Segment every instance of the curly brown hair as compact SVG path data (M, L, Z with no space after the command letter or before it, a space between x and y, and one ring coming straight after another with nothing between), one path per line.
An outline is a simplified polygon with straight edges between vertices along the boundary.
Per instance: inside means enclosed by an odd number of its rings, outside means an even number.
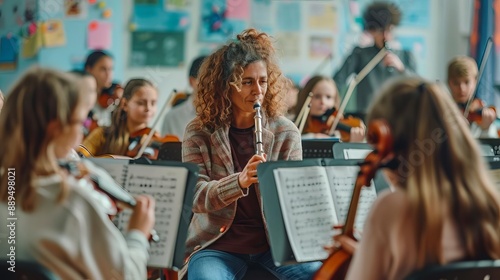
M269 118L274 118L283 114L286 109L286 105L283 101L285 96L285 89L292 82L283 75L275 59L275 51L270 36L255 29L247 29L238 35L236 40L232 41L221 47L205 59L200 69L198 84L198 91L194 101L199 121L199 128L206 127L210 130L214 130L231 122L233 114L230 96L233 87L240 91L244 68L250 64L259 61L264 61L267 67L268 81L268 87L261 105L263 113Z

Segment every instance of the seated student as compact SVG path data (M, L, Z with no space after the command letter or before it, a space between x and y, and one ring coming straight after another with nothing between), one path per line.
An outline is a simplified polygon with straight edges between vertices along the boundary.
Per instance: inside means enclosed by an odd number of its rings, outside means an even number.
M86 85L89 89L89 93L94 101L94 105L97 98L97 87L96 80L93 76L88 73L84 71L78 70L73 70L69 72L81 78L83 83L87 84ZM90 111L84 124L83 125L84 132L84 137L86 137L90 132L91 131L97 127L97 122L93 117L93 113L94 112Z
M333 137L327 134L329 131L334 119L334 112L340 107L340 100L339 93L334 80L328 77L316 75L310 78L309 80L299 93L296 109L296 114L297 116L304 105L309 93L313 93L309 108L310 110L306 123L302 132L302 138L324 138ZM361 119L359 122L359 126L354 127L338 125L346 136L344 142L347 138L350 142L359 142L363 141L365 133L365 127ZM340 137L340 132L336 129L334 137Z
M91 132L89 136L85 138L82 145L91 156L99 156L108 154L134 157L133 152L137 152L143 137L148 131L148 124L156 113L158 93L152 83L144 79L131 79L125 87L123 96L120 102L119 108L115 109L113 113L113 123L108 127L99 127ZM150 156L155 156L151 153Z
M87 58L84 67L84 71L95 77L98 95L98 98L96 104L91 112L92 117L98 126L107 126L111 125L111 114L115 107L117 102L123 95L123 90L120 84L113 82L113 59L111 55L101 50L97 50L90 53Z
M280 279L309 279L319 266L319 262L302 263L278 267L274 265L266 233L267 227L264 219L256 167L263 161L292 160L302 160L302 155L300 135L294 124L283 116L285 109L284 98L286 83L290 81L283 76L276 61L274 49L269 35L250 28L237 35L237 39L221 47L205 59L200 69L198 91L194 101L198 116L188 124L182 146L183 161L193 163L200 167L199 176L194 192L193 215L188 232L186 258L187 262L182 271L180 277L187 271L189 279L242 279L249 266L253 263L265 269ZM262 117L262 138L264 154L256 154L254 137L255 111L253 105L260 101Z
M179 105L173 108L165 115L161 132L164 134L171 134L177 136L181 140L182 140L186 126L190 121L196 117L196 113L195 109L193 105L193 99L197 92L198 79L197 79L199 68L206 56L200 56L195 59L192 63L189 72L189 83L193 91L185 101Z
M0 118L0 216L4 221L8 221L8 207L15 201L16 232L15 243L8 242L6 237L10 235L6 226L0 228L0 251L9 252L11 246L15 246L16 261L29 261L38 262L63 279L144 279L146 275L146 264L149 257L148 236L154 224L154 200L148 196L139 196L129 224L129 231L126 237L116 228L104 211L104 208L89 191L89 181L75 177L57 164L57 159L65 158L81 140L82 136L81 126L93 104L77 79L72 75L48 69L32 68L25 73L13 87L6 100L6 107Z
M457 56L450 61L448 65L447 82L453 98L463 112L468 101L474 93L478 80L478 68L474 59L466 56ZM496 113L493 109L485 107L479 99L475 99L471 104L469 108L469 114L472 112L476 112L481 109L480 113L474 113L481 115L480 122L473 121L470 123L471 131L474 137L479 138L498 138L497 128L494 124L496 117Z
M384 169L387 180L394 186L394 191L387 191L379 195L370 212L365 224L360 244L345 236L340 235L335 237L337 244L348 250L354 250L354 257L350 265L346 279L402 279L409 274L430 265L439 265L462 260L500 259L500 198L487 173L487 167L481 155L477 142L472 136L466 122L444 87L418 78L404 78L393 82L385 87L372 105L367 120L384 120L388 124L394 145L392 150L393 154L392 169Z

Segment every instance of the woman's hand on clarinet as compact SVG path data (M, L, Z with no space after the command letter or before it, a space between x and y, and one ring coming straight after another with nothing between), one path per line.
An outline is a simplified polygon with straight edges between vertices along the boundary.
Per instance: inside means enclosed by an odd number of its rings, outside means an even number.
M128 228L129 230L136 229L140 231L149 239L152 228L153 229L155 222L155 202L154 198L148 195L140 195L136 197L136 204L131 215Z
M242 172L238 175L238 182L240 187L242 188L246 188L250 187L253 183L258 183L257 170L257 166L261 163L266 161L267 156L266 154L262 155L264 156L254 155L252 157L244 168Z

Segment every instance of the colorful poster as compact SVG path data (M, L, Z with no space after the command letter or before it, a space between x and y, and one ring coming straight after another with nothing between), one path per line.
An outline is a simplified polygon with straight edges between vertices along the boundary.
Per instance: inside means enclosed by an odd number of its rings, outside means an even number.
M109 22L97 21L93 21L88 25L87 44L88 49L98 49L105 50L111 48L111 42L112 32L111 34L112 27Z
M431 12L429 0L394 0L398 7L403 10L403 15L402 20L400 26L404 27L427 28L430 26L430 12Z
M43 36L43 43L45 47L55 47L64 46L66 43L66 35L65 37L63 22L60 20L48 20L42 23L41 29Z
M301 31L301 17L302 17L301 13L300 2L284 2L282 3L277 3L276 7L277 13L276 12L277 27L279 31Z
M259 30L270 33L273 33L274 18L271 7L271 2L268 0L255 0L251 2L251 11L250 26L254 27Z
M333 44L334 41L332 36L323 36L315 35L310 37L309 44L309 56L312 58L325 58L332 54Z
M234 19L247 20L250 18L250 0L227 0L226 7L227 5L226 17L230 19Z
M36 28L36 30L33 34L28 37L24 37L23 44L22 43L21 57L26 58L31 58L37 55L39 51L43 44L43 41L41 28Z
M333 30L337 30L337 10L335 4L331 3L311 3L309 6L309 17L308 22L310 28L321 29Z
M187 11L166 11L160 7L149 8L143 9L143 7L135 7L134 12L133 22L136 26L135 31L183 31L187 30L190 25L190 19L189 15Z
M280 32L276 34L276 47L278 55L285 58L291 58L298 59L300 56L300 34L293 32Z
M227 8L225 0L203 0L201 3L201 13L199 41L204 42L211 42L222 43L233 37L246 28L246 22L238 19L228 19L226 15Z

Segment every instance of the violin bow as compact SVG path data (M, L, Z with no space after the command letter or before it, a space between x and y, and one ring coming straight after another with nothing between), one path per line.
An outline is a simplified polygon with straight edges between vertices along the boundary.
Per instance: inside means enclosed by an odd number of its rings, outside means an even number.
M312 100L313 94L312 92L309 92L308 96L305 101L299 113L295 122L295 125L299 128L299 132L302 134L308 115L309 117L311 98Z
M351 81L345 95L337 114L329 131L329 135L332 135L340 120L340 118L343 113L352 94L355 88L374 68L385 56L388 52L388 49L384 46L366 65Z
M166 112L172 108L172 104L175 98L177 91L176 89L173 89L170 93L168 98L160 113L155 120L148 135L147 134L146 138L137 154L133 159L137 159L141 157L146 149L153 136L158 125L160 120Z
M483 52L479 69L476 86L474 90L474 92L470 97L467 102L464 111L464 117L467 118L469 113L469 108L472 101L475 97L477 93L477 88L478 90L480 80L482 76L491 52L491 49L493 45L493 41L491 37L489 37L484 51Z

